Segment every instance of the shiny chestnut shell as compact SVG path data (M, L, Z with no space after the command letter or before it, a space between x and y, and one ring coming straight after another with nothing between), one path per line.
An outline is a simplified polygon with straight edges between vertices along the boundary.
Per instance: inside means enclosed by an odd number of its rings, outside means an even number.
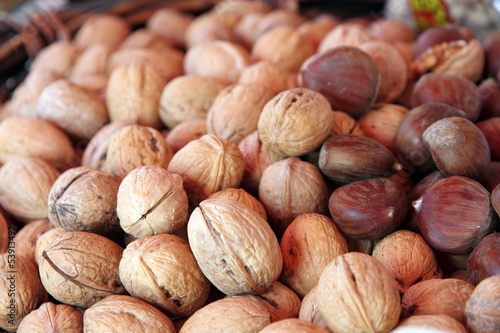
M484 237L471 253L468 258L467 264L467 268L471 282L476 285L487 277L494 275L500 275L500 232L495 232Z

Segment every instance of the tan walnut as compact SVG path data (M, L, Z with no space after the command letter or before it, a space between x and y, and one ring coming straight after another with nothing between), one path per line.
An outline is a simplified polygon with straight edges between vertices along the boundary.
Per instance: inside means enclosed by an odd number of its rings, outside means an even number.
M36 241L35 245L34 256L36 262L38 266L42 259L42 255L45 250L50 243L59 236L64 233L67 232L64 228L59 227L57 228L53 228L45 232L41 235L40 235Z
M38 220L25 225L17 232L14 238L15 248L16 254L24 257L28 259L33 263L36 268L38 268L38 264L35 255L36 244L39 238L45 233L50 230L54 228L48 219L41 219L43 220Z
M415 315L405 319L401 321L395 328L392 332L395 333L408 333L417 331L431 331L461 333L465 333L467 332L465 328L462 324L452 317L448 315L442 314L438 314L434 315Z
M91 16L85 21L76 34L74 38L74 42L80 50L82 50L92 45L99 44L107 45L110 49L114 49L130 34L131 29L127 21L123 18L117 15L109 14L96 14ZM101 33L104 31L108 33Z
M468 330L473 333L492 333L498 330L500 323L499 315L500 301L498 296L500 293L500 275L494 275L483 280L477 285L466 304L465 308L465 312Z
M51 302L47 302L42 304L39 308L29 313L21 322L16 333L39 333L54 332L77 333L82 333L84 329L83 324L83 314L78 310L71 306L63 304L55 304Z
M328 329L328 328L322 317L318 307L317 292L317 285L316 285L302 298L301 307L299 311L299 315L298 318L314 323L319 326L323 328Z
M304 320L296 318L291 318L275 322L267 326L259 332L264 333L325 333L329 332L329 331L311 322Z
M296 88L297 84L292 80L290 78L290 73L278 65L267 61L260 61L251 65L244 69L239 78L238 82L243 84L258 83L265 86L275 94L281 93L283 91Z
M166 137L166 141L168 145L173 149L174 154L182 148L187 144L192 141L200 138L207 133L206 125L206 121L203 117L199 119L186 120L181 123L177 125L169 131Z
M216 192L209 196L207 199L225 199L234 200L238 202L246 205L254 210L265 219L267 220L267 214L265 209L262 203L258 199L251 195L242 188L226 188L226 189Z

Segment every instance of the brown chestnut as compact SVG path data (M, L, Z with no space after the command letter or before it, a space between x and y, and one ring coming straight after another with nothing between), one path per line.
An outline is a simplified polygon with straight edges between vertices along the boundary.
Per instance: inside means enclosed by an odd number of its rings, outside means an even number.
M481 130L473 122L461 117L449 117L437 121L427 128L423 134L422 137L424 143L431 153L434 163L446 176L455 175L465 176L480 182L486 178L491 159L491 155L489 146L485 136Z
M491 194L491 199L492 205L498 215L500 215L500 184L498 184L493 190Z
M495 232L483 238L480 242L474 249L468 257L467 268L471 282L476 285L487 277L494 275L500 275L500 232Z
M426 30L419 35L416 40L415 55L418 56L431 47L435 45L440 44L444 42L449 42L459 40L465 40L466 36L464 35L463 31L459 26L455 25L446 25L448 26L434 27L430 28Z
M487 74L494 76L500 71L500 56L499 58L500 50L500 31L495 31L497 32L492 33L486 37L483 41L483 45L485 49L486 59Z
M479 86L479 92L482 105L481 107L479 120L487 119L493 117L500 117L500 85L498 81L493 78L488 78L482 82Z
M491 159L495 161L500 161L500 117L493 117L479 122L475 125L481 130L485 137L488 143L491 153Z
M360 239L378 239L386 236L396 229L402 222L406 216L407 208L407 201L405 192L398 184L386 178L372 178L351 183L340 187L335 190L330 197L329 202L329 209L334 221L342 232L349 237Z
M499 184L500 184L500 162L495 161L491 161L488 173L485 179L483 180L482 185L491 193L495 187Z
M462 254L471 251L473 247L479 243L481 239L492 231L494 222L494 212L490 202L490 194L481 184L469 178L460 176L451 176L438 181L426 190L422 199L412 204L418 211L418 223L420 231L429 244L436 250L452 254Z

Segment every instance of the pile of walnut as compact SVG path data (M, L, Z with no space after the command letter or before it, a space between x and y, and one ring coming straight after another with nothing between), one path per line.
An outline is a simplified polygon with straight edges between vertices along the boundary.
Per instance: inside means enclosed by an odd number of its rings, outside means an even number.
M209 12L197 17L170 9L157 10L141 30L133 31L121 17L99 14L86 21L70 43L57 41L44 49L31 65L28 77L1 109L0 134L0 327L9 332L413 332L417 328L443 332L498 332L500 322L500 238L497 227L500 207L500 36L479 42L465 29L456 26L430 29L418 35L401 23L378 18L341 20L328 14L308 17L253 1L229 0L220 2Z

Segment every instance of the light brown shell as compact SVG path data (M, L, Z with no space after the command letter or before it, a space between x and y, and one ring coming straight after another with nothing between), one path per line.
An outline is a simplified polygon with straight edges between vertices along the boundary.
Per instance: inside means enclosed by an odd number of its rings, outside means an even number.
M283 257L283 269L282 276L284 280L300 297L304 297L317 284L322 271L326 266L338 256L348 252L347 243L344 237L338 228L330 218L324 215L312 213L300 215L294 219L285 231L281 239L280 244Z
M276 322L275 322L265 327L260 333L325 333L329 332L329 331L311 322L296 318L290 318Z
M400 297L396 283L388 271L382 264L372 257L364 253L351 252L338 257L327 266L322 273L318 285L317 296L319 309L322 316L329 329L336 332L364 332L368 331L381 332L386 332L395 327L399 320L400 309Z
M407 333L421 331L443 332L458 333L465 333L467 332L465 328L462 324L452 317L444 314L437 315L415 315L401 321L391 333Z
M140 125L129 125L121 129L114 134L109 143L106 158L106 171L122 179L132 170L141 166L154 165L166 168L172 158L173 153L160 132L153 128Z
M208 134L213 134L220 138L226 139L237 144L247 135L256 130L260 115L264 106L274 95L270 90L263 85L259 84L233 84L222 90L217 96L207 114L206 126Z
M11 231L13 236L14 232L14 227L9 226L9 222L5 219L4 215L0 210L0 254L2 254L6 252L8 247L9 237L9 231Z
M292 89L297 87L297 83L290 79L290 73L278 65L267 61L260 61L251 65L244 69L239 78L238 82L243 84L258 83L265 86L275 94L279 93L286 90Z
M296 11L298 10L292 10L285 8L277 8L266 14L260 21L257 28L257 35L259 36L268 31L280 26L288 26L297 27L301 24L306 21L306 18ZM286 3L288 4L283 3L283 6L290 5L295 5L290 2Z
M321 42L328 32L329 32L333 29L340 23L340 19L330 14L323 13L311 20L306 21L297 27L297 31L307 39L311 42L315 49L316 50Z
M207 134L196 140L192 141L185 146L174 155L168 167L168 171L179 175L183 178L184 186L190 202L190 205L195 206L210 195L218 191L231 187L238 187L241 181L244 171L244 163L242 154L237 145L227 140L218 138L213 135Z
M118 45L130 34L131 29L127 21L123 18L117 15L109 14L94 14L87 19L79 29L74 38L74 42L80 50L87 48L92 45L97 44L103 44L107 46L112 50L118 47Z
M112 52L112 51L107 45L98 43L90 46L78 55L71 70L70 78L72 78L85 76L90 75L106 74L107 66L108 59Z
M241 188L226 188L226 189L216 192L209 196L207 199L225 199L234 200L238 202L246 205L254 210L265 219L267 220L267 214L265 209L262 203L256 198Z
M207 133L206 124L206 119L193 119L191 120L186 120L181 123L177 125L169 131L166 137L166 141L168 145L172 148L173 152L175 153L185 146L188 143L192 141L200 138Z
M35 252L36 244L41 235L54 228L48 219L43 219L36 221L32 222L22 227L16 234L13 240L15 244L15 250L17 254L26 258L30 260L36 268L38 268L38 264L35 257Z
M75 59L77 58L78 54L77 46L71 42L60 40L62 41L56 41L50 44L41 50L31 65L29 71L33 72L41 70L49 70L63 76L70 73Z
M375 39L375 38L368 29L364 25L356 23L352 23L344 22L346 23L341 23L327 33L324 37L320 43L318 47L318 52L321 53L333 48L341 46L353 46L358 47L365 43Z
M500 275L494 275L483 280L476 286L465 306L465 311L467 322L467 329L473 333L493 333L498 331L500 320L499 307L500 309Z
M265 15L264 13L255 12L253 13L249 13L243 16L234 28L233 34L236 40L242 45L249 49L251 49L253 45L259 34L258 29L259 24L261 20Z
M59 227L57 228L53 228L47 231L38 237L35 244L34 257L38 266L41 260L42 260L42 256L43 252L52 241L62 234L66 232L68 232L64 229Z
M163 37L171 42L173 42L175 46L181 47L185 47L185 34L187 29L192 22L194 17L186 12L182 12L173 8L167 8L161 8L155 11L149 18L146 23L146 28L154 33Z
M111 295L98 302L85 311L83 319L84 323L85 333L120 332L176 333L172 321L162 312L151 305L139 299L125 295Z
M0 293L2 296L0 299L0 304L3 310L0 313L0 328L10 332L15 332L20 323L26 315L40 306L42 303L47 301L48 297L47 293L44 289L35 266L27 259L15 253L15 249L11 249L7 253L0 255Z
M162 167L156 166L145 166L133 170L125 177L119 187L117 199L117 213L120 220L120 224L123 230L137 238L154 235L162 233L173 233L184 227L187 222L188 216L188 198L184 189L182 179L179 175L170 173Z
M142 48L160 51L160 52L165 50L167 51L174 47L176 43L173 41L161 35L156 33L149 29L144 28L140 28L131 33L124 41L120 44L119 49L123 50L126 49L140 49Z
M48 215L49 219L55 227L62 227L68 231L84 231L107 235L120 231L119 222L116 211L118 188L120 184L120 179L108 173L84 166L67 170L55 181L50 191L48 198Z
M397 283L399 290L401 294L405 293L408 289L412 285L423 280L433 279L442 277L442 273L439 267L432 249L426 242L421 235L408 230L398 230L383 238L375 247L371 255L385 265Z
M332 127L329 136L348 134L357 135L364 135L364 134L359 124L355 119L345 112L341 111L337 111L333 110L333 116Z
M92 233L77 231L64 233L52 241L45 249L42 254L42 259L39 263L40 278L44 287L50 295L59 301L68 305L87 308L108 295L124 293L125 289L120 282L118 268L123 250L120 246L105 237Z
M209 199L200 203L199 207L194 210L190 217L188 224L188 237L194 255L201 269L207 278L221 291L227 295L260 294L266 291L278 278L282 268L282 257L277 238L266 221L256 212L252 209L235 201L226 199Z
M47 218L48 210L47 203L51 187L58 177L59 173L50 163L38 158L20 158L13 159L4 164L0 171L0 203L4 209L15 216L22 221L27 222L34 220Z
M130 295L145 301L153 305L173 317L187 317L203 306L207 300L211 285L200 269L192 253L188 243L177 236L168 234L159 234L159 235L143 237L130 243L124 251L120 264L120 278Z
M223 15L218 14L213 11L210 11L195 18L187 28L185 32L185 44L188 50L196 46L204 43L208 43L216 41L223 41L234 42L235 38L232 29L232 23L225 19ZM233 21L230 17L229 21Z
M317 299L317 285L316 285L302 298L301 307L299 311L299 315L298 318L304 320L314 323L319 326L323 328L328 329L319 311Z
M260 303L250 299L242 297L230 297L215 301L205 306L193 314L183 325L179 333L202 333L225 332L254 333L258 332L271 323L271 314L266 306Z
M73 307L63 304L55 304L51 302L47 302L42 304L39 308L29 313L21 322L16 333L39 333L54 332L77 333L82 333L84 328L83 325L83 314Z
M285 91L277 95L266 104L263 109L258 122L258 130L260 139L265 146L276 154L284 156L300 156L312 151L319 147L329 135L333 118L332 110L329 102L323 95L307 88L297 88Z

